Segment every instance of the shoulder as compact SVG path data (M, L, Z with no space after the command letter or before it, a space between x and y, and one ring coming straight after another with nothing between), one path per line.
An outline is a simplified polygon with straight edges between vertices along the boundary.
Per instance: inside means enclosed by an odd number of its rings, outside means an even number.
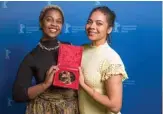
M26 56L25 56L23 61L27 62L28 63L34 63L36 55L38 54L39 50L38 44L37 46L27 53Z
M117 52L112 48L108 45L104 52L105 54L106 59L111 62L116 63L121 63L122 65L122 60L119 54L117 53L119 52Z
M38 52L39 50L39 46L37 45L36 47L31 50L28 54L28 56L34 57Z

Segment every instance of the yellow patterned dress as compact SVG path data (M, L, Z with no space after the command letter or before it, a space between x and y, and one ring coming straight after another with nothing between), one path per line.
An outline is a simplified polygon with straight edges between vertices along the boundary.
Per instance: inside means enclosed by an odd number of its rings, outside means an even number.
M106 43L97 47L96 46L86 45L84 46L84 50L82 60L82 66L83 72L85 79L85 83L91 87L93 87L95 91L96 91L104 95L106 94L106 90L104 86L104 81L108 79L112 76L116 74L122 74L123 78L122 81L123 81L128 78L124 65L119 55L109 46L107 42ZM106 107L101 104L97 102L90 96L81 88L79 92L79 102L80 114L115 114L107 109ZM121 114L120 112L117 114Z

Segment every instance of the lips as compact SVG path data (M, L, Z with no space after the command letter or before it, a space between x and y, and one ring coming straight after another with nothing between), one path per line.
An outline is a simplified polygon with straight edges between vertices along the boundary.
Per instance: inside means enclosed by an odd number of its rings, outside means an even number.
M88 31L89 36L90 35L94 35L98 33L93 31L92 31Z
M54 29L50 29L50 32L56 32L58 30Z
M49 28L50 32L57 32L59 30L56 28Z

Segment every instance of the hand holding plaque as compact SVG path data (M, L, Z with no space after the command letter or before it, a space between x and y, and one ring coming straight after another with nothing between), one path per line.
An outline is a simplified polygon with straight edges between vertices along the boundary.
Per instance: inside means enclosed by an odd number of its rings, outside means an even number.
M58 65L59 69L55 74L54 78L53 85L56 86L67 88L78 89L79 83L79 71L78 69L80 65L81 67L81 63L83 48L80 46L76 46L65 44L60 44L59 50L58 61Z

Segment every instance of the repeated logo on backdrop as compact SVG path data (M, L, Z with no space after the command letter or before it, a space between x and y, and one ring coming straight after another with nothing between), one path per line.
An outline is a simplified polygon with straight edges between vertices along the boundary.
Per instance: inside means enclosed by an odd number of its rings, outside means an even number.
M62 31L61 37L72 38L72 43L81 42L88 42L82 37L86 37L85 32L85 24L81 23L86 21L85 17L92 7L104 5L115 5L115 9L118 13L116 14L119 16L119 11L123 8L127 11L129 9L125 9L124 3L118 2L118 6L114 3L98 1L89 2L84 4L72 3L74 4L86 6L87 10L81 10L81 13L71 8L66 10L67 4L64 2L45 1L41 2L37 2L36 10L34 9L27 9L23 8L26 4L22 2L20 4L24 6L18 6L16 2L10 1L0 2L0 12L6 15L2 15L5 23L0 22L0 24L5 25L6 29L8 27L8 36L3 36L4 38L7 37L6 44L2 49L2 55L3 53L2 59L4 60L4 64L1 65L3 70L4 67L4 72L2 72L4 77L0 78L1 82L5 82L2 84L2 91L5 91L4 85L10 89L5 92L3 97L5 97L2 104L5 104L5 110L12 113L10 109L17 104L12 100L11 93L11 87L7 86L12 84L10 80L10 84L6 83L10 78L15 79L16 74L12 73L6 73L6 71L12 70L12 72L16 69L16 63L20 63L19 58L15 59L14 55L20 53L10 48L16 44L20 44L22 45L16 48L22 48L22 47L28 49L29 47L23 46L22 42L27 44L28 38L32 38L28 41L34 41L33 36L36 37L39 30L40 29L38 21L38 17L34 17L26 18L26 15L24 15L27 11L32 14L39 14L40 9L45 6L54 4L59 6L64 9L64 13L66 14L65 18L65 22ZM159 21L158 17L159 17L157 13L154 14L155 18L158 23L156 23L149 18L149 21L143 20L151 16L145 11L141 11L136 9L132 9L132 6L128 6L131 10L129 13L134 11L133 16L138 16L134 14L137 12L143 14L139 21L126 18L126 14L120 17L115 21L113 30L113 34L116 34L115 37L122 38L129 43L134 45L133 41L139 39L134 33L139 35L143 34L142 37L143 38L143 35L149 37L151 40L155 33L151 35L145 31L143 31L144 29L148 31L151 30L159 34L160 33L156 30L160 27L157 28ZM132 76L129 73L129 79L123 82L123 88L124 86L126 91L132 89L137 92L138 89L139 85L141 85L142 80L136 80L140 77ZM137 2L135 2L135 7L139 6L141 7L144 5L149 10L154 7L152 3L150 7L150 5ZM128 45L125 45L125 50L122 49L126 55L125 57L129 56L127 55L134 57L129 59L135 59L133 54L127 53L132 51L128 50ZM133 109L133 107L124 111L123 114L131 114L126 111ZM23 10L19 12L23 15L15 16L18 10ZM145 27L149 22L152 23L152 27ZM34 77L31 82L33 86L36 83ZM134 55L137 56L141 56L140 60L141 59L149 59L147 58L142 58L146 56L138 55ZM28 2L29 7L29 4L36 5L36 3ZM143 51L136 47L135 51ZM141 44L146 43L145 39L143 39ZM72 13L74 17L69 17L69 13L72 16ZM160 11L155 6L156 11ZM131 40L130 35L134 35ZM129 63L129 65L133 66L133 63ZM132 102L137 102L134 98ZM140 72L140 66L137 71ZM139 24L140 20L143 25ZM158 37L157 37L155 41L158 41ZM10 35L13 35L12 40ZM81 37L85 40L80 40ZM147 73L146 69L143 71ZM13 33L12 30L17 32ZM122 7L118 7L120 4ZM76 23L75 19L78 19ZM159 48L156 45L155 48ZM136 71L130 71L131 73ZM153 13L155 10L152 9ZM9 13L14 12L15 14ZM148 83L143 82L147 85ZM14 66L15 68L10 68ZM137 87L137 90L134 88ZM9 66L12 64L13 66ZM145 94L146 90L143 94ZM121 47L116 46L119 48ZM145 48L143 47L146 52ZM80 20L79 18L80 15ZM19 57L22 58L24 57ZM140 108L142 107L137 107Z
M120 22L115 21L113 31L111 32L116 33L126 33L134 31L136 31L137 27L138 26L134 24L132 25L125 25L118 23Z
M30 22L32 21L26 20L19 22L18 27L18 33L21 34L31 34L31 33L39 31L39 25L29 25L29 21ZM37 23L36 22L36 24L37 24Z
M8 8L8 4L7 6L8 2L9 1L3 1L2 4L2 8Z
M101 4L101 2L99 1L95 1L94 5L96 6L100 6Z
M13 105L14 101L13 102L12 98L8 97L7 102L7 106L10 107Z
M70 33L70 29L71 25L70 24L66 22L65 24L65 28L64 32L65 34Z
M5 49L5 58L6 60L10 60L10 56L11 52L9 49Z

